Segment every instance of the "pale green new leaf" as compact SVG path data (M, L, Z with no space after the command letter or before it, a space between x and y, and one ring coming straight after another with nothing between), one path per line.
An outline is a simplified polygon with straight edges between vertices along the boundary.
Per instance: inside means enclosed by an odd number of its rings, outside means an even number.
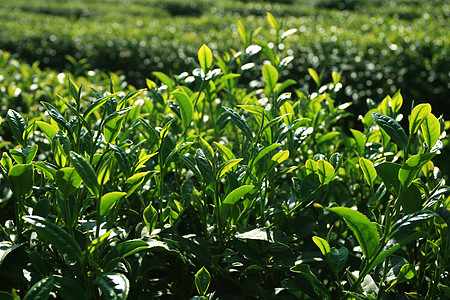
M248 193L252 191L254 188L254 186L252 185L244 185L235 189L229 193L226 197L223 202L224 204L228 204L233 205L240 199Z
M102 196L100 200L100 216L104 216L109 213L109 212L124 195L125 197L126 193L124 192L111 192Z
M353 232L359 244L364 255L367 259L371 259L376 252L379 244L380 237L376 227L366 216L359 212L350 208L344 207L336 207L332 208L329 208L329 210L334 212L344 218L346 222L350 228Z
M363 172L366 181L372 188L375 180L376 180L377 176L377 172L375 168L373 167L373 163L369 160L365 158L361 157L359 160L359 165Z
M321 252L325 257L330 253L331 249L329 243L324 239L317 236L314 236L312 239L313 241L317 246L320 250Z
M213 57L212 52L209 47L204 44L203 44L199 50L198 53L198 59L201 67L205 73L211 68L213 60Z
M426 103L425 103L415 106L411 114L411 116L409 122L409 130L410 134L415 134L419 128L422 123L427 117L431 112L432 108L430 104Z
M262 73L264 80L267 86L269 87L270 91L273 91L275 87L278 80L278 76L279 76L277 69L273 66L269 64L265 64L263 68Z
M172 94L175 98L179 106L180 106L182 121L185 129L187 129L191 123L193 116L193 105L187 94L181 91L176 91L172 92Z
M429 148L432 148L436 143L440 136L440 123L438 119L431 113L423 120L423 121L421 125L421 129L425 142Z

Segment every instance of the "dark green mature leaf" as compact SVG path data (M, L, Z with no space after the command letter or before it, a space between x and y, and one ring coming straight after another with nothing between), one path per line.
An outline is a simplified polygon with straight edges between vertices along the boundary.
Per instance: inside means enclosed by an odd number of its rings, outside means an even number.
M252 132L250 128L246 122L237 112L230 108L223 106L223 107L230 116L233 121L242 131L247 138L251 141L253 140L253 136Z
M108 273L97 277L93 284L97 285L100 289L102 294L102 299L113 300L125 300L127 299L130 287L129 281L126 276L120 273Z
M347 248L344 247L337 249L333 247L330 251L329 259L330 263L335 271L338 272L342 271L345 268L348 257L349 252Z
M173 156L183 150L187 148L193 144L193 142L186 142L179 145L173 149L172 150L167 156L165 159L165 164L169 163Z
M432 159L437 153L425 153L412 156L405 162L403 164L400 169L398 174L398 178L402 186L406 188L409 187L420 171L423 165Z
M65 129L68 131L70 135L72 134L72 130L69 125L67 121L55 107L49 103L41 101L42 105L45 107L51 118L57 122L59 124Z
M399 196L397 201L401 205L402 209L402 213L407 214L409 214L417 211L421 209L422 209L422 204L423 200L422 197L422 193L416 184L412 183L409 187L405 188Z
M84 300L88 298L83 288L79 282L71 278L59 276L60 275L54 275L54 290L62 299L67 300Z
M82 179L73 167L65 167L67 168L62 168L57 171L55 178L55 182L61 192L67 196L68 195L76 191L81 184L82 183Z
M103 267L106 272L113 271L116 267L119 261L125 258L130 255L131 255L140 251L149 249L149 244L142 240L129 240L119 244L112 248L104 258L102 262Z
M10 242L6 241L2 241L1 243L0 241L0 265L2 265L7 255L16 249L22 246L22 244L16 244L14 245Z
M27 127L26 121L19 113L12 109L9 109L7 113L7 120L10 128L15 140L23 147L26 147L26 144L23 135Z
M417 226L419 222L420 223L435 217L439 217L440 216L436 213L432 211L428 210L421 210L407 215L403 217L395 223L392 227L391 232L391 236L395 235L402 230L409 228L412 226Z
M400 188L401 183L398 177L399 171L401 167L401 165L386 161L381 163L377 164L374 165L375 168L379 177L383 180L384 184L388 190L393 189L398 193Z
M127 154L118 146L113 144L109 144L111 149L114 151L114 156L119 165L120 169L127 178L130 176L131 169L131 165Z
M39 216L24 216L23 220L29 223L42 239L51 244L57 249L72 259L79 262L83 260L82 252L80 247L73 237L68 234L65 230Z
M54 284L54 278L52 276L44 278L35 284L34 284L24 297L24 300L47 300L53 288Z
M8 179L11 186L13 193L18 197L22 197L32 190L34 180L33 182L34 175L33 164L18 164L13 166L12 166L8 173Z
M160 140L160 137L158 132L152 127L148 121L144 119L140 119L139 122L145 130L150 136L151 140L156 143L157 142Z
M372 115L377 124L388 134L397 145L403 149L407 148L408 139L405 132L399 123L392 118L388 116L378 113L372 113Z
M197 166L200 171L203 178L206 182L204 183L208 184L214 180L214 174L211 163L209 161L201 149L197 149L196 151L195 160Z
M394 253L402 247L410 243L411 242L421 238L428 238L429 236L426 232L422 231L413 231L412 233L405 238L400 241L398 241L394 238L388 241L386 246L385 247L376 258L370 267L369 270L371 270L380 263L382 262L388 257Z
M314 291L319 298L326 299L331 299L331 296L328 290L323 284L311 271L310 266L306 264L295 264L297 265L293 266L290 270L295 273L297 273L301 275L306 279L307 279L313 288Z
M92 194L97 196L99 193L100 187L94 170L90 164L83 157L77 153L71 151L70 155L71 161L77 172L83 180L84 184L89 190Z
M208 289L211 281L211 277L209 272L208 271L205 267L203 267L196 273L195 278L195 283L198 293L202 296L206 295Z
M92 114L95 111L110 99L118 94L119 93L113 93L115 94L110 94L104 97L99 98L89 105L83 114L84 119L87 119L91 113Z
M352 229L364 255L370 260L376 252L379 245L380 237L376 227L366 216L359 212L346 207L336 207L328 209L344 218L349 227Z

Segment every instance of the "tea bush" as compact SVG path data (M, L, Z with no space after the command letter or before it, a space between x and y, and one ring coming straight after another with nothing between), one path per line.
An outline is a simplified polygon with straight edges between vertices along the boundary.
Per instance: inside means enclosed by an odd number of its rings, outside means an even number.
M342 74L342 82L347 89L337 97L339 102L345 102L349 97L356 104L355 111L362 113L367 97L380 102L385 95L402 90L405 97L416 100L425 99L442 112L449 106L449 40L447 32L448 4L444 1L359 1L353 10L340 11L327 8L326 3L345 3L341 1L295 1L288 3L225 1L190 1L182 0L160 1L111 1L106 3L93 1L59 2L18 0L14 1L0 1L0 15L3 21L3 29L0 33L0 48L16 53L29 62L39 60L46 66L62 70L67 62L64 55L69 54L77 59L87 58L93 67L106 71L124 71L127 79L136 86L144 88L146 79L153 70L178 74L190 67L189 57L193 57L202 42L209 42L215 54L224 55L223 51L230 48L237 49L248 46L240 44L235 24L238 16L244 24L254 30L261 26L261 31L252 37L253 41L264 40L271 30L263 20L267 11L284 18L285 26L299 30L293 37L279 44L289 50L296 61L281 75L298 79L303 88L308 89L314 85L306 69L313 68L324 72L325 80L331 80L325 70L339 70ZM255 69L255 73L248 72L247 83L262 71Z
M449 250L448 233L450 190L434 162L440 151L449 147L446 131L450 125L427 103L415 104L398 92L369 107L368 112L358 117L348 112L351 102L338 104L334 99L342 91L341 74L332 71L329 84L313 69L307 70L316 85L309 93L282 72L294 61L278 47L263 48L267 40L244 47L232 55L215 56L206 44L200 47L190 71L175 75L153 72L155 80L146 79L147 88L138 90L118 82L118 76L102 90L93 86L89 94L84 87L91 79L103 83L103 76L76 79L66 75L66 85L55 97L43 98L28 111L10 108L0 124L2 132L11 132L10 144L4 144L0 168L3 199L1 206L0 287L2 296L8 299L45 299L50 295L64 299L214 298L347 299L372 299L393 298L444 299L449 296ZM17 69L23 79L39 75L39 67L19 64L3 52L2 69ZM243 84L242 79L252 67L262 71L251 85ZM268 13L269 24L278 37L288 32ZM49 75L37 78L59 87L61 83ZM239 31L245 45L250 32L240 23ZM411 113L404 117L399 111L406 106ZM32 110L41 110L46 113L34 115ZM266 62L258 67L262 55ZM403 116L407 126L399 124Z

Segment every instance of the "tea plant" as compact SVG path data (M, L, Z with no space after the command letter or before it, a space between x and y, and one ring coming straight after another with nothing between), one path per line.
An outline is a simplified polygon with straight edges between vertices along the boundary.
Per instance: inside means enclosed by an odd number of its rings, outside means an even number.
M295 299L383 299L396 296L403 298L442 299L449 296L449 254L448 229L450 200L446 184L433 160L448 143L445 130L450 125L433 112L430 104L407 104L400 92L371 107L366 114L357 118L348 112L351 103L336 103L335 98L342 88L339 72L331 73L332 82L323 85L323 79L313 68L308 71L318 88L310 93L298 88L297 81L282 75L292 60L287 51L276 46L291 34L269 13L268 21L275 34L272 47L240 23L237 30L245 48L216 57L205 44L198 51L194 71L176 76L155 72L155 80L146 79L148 89L123 91L112 83L105 93L91 87L92 99L70 76L67 81L67 93L34 104L45 112L37 117L10 108L0 124L11 132L11 145L4 145L0 167L2 184L13 195L2 207L0 271L2 296L13 299L46 299L51 295L65 299L132 299L148 297L197 298L241 297ZM257 55L266 57L255 90L242 84L242 75L257 64ZM400 111L403 106L411 106L410 115L403 117ZM408 122L407 131L400 124L402 117Z

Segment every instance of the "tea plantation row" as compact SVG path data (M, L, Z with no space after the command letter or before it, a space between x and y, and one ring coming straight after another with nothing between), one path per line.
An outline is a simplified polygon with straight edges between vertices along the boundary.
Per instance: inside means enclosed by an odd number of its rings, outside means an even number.
M194 56L201 43L205 42L218 54L223 54L224 49L245 47L274 33L263 22L266 11L270 11L276 16L281 16L285 27L297 29L292 38L280 44L280 48L285 50L296 59L281 75L298 79L299 86L307 89L312 83L306 69L311 67L319 71L334 70L342 73L342 80L346 88L338 100L343 101L350 98L362 108L367 97L379 101L387 94L401 89L406 97L420 101L427 100L443 112L449 104L449 90L448 75L450 71L448 21L449 4L443 1L288 1L281 3L242 1L199 1L172 0L168 1L62 1L55 2L49 1L0 1L0 15L3 25L0 35L0 48L17 54L28 62L41 61L43 65L62 70L66 67L68 54L78 59L87 58L90 66L106 71L123 71L129 81L140 87L146 86L144 81L154 70L179 74L191 65L187 58ZM262 28L243 44L239 41L235 24L237 16L241 17L243 23L251 29ZM262 71L256 69L246 75L245 81L249 82ZM334 3L345 3L346 11L335 10L339 5ZM325 80L331 79L325 75Z

